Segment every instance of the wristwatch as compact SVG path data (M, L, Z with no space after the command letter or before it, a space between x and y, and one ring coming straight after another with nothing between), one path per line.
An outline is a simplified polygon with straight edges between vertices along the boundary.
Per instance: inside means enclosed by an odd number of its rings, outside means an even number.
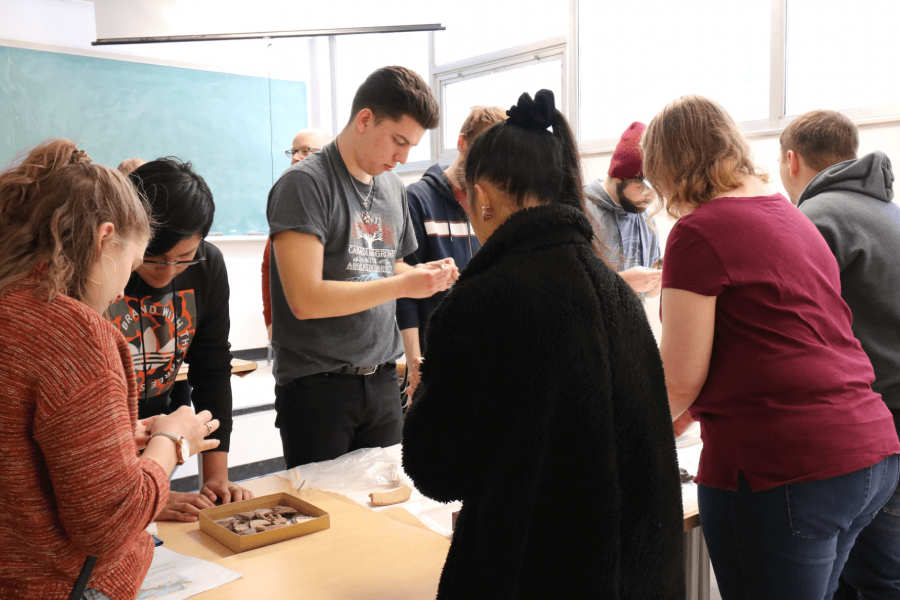
M162 436L170 439L176 443L176 449L177 465L183 465L190 456L190 446L188 440L181 436L176 435L172 433L160 431L152 434L150 440L157 436Z

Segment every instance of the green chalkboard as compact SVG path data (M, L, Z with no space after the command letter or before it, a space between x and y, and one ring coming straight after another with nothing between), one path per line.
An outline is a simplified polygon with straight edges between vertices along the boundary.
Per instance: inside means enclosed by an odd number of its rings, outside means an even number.
M235 236L268 229L265 212L267 194L274 180L290 165L284 153L296 132L307 126L306 83L31 50L0 46L0 168L5 168L21 152L50 137L73 139L97 162L115 166L125 158L138 157L150 160L168 155L192 162L196 171L204 177L214 194L216 210L212 231Z

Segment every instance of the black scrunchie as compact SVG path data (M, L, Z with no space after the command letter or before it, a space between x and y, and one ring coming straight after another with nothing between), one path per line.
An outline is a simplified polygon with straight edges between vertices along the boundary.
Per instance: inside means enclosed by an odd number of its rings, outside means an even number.
M555 106L554 93L549 90L543 89L538 91L534 99L526 92L520 96L516 105L511 107L506 113L510 122L525 128L544 130L554 124L557 112Z

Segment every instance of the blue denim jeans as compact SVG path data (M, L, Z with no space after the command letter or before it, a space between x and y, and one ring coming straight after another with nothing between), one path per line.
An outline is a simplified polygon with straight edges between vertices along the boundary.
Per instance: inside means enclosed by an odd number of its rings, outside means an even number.
M896 454L868 468L824 480L789 484L753 493L741 473L737 492L700 485L698 492L701 523L721 595L724 600L830 600L837 588L839 577L856 538L893 494L900 476L900 463Z
M82 600L110 600L106 595L92 588L87 588L82 596Z
M861 531L851 552L843 572L844 579L857 590L860 600L895 600L900 598L900 486L898 486L889 500L875 516L872 522ZM898 433L900 433L900 422L898 422Z

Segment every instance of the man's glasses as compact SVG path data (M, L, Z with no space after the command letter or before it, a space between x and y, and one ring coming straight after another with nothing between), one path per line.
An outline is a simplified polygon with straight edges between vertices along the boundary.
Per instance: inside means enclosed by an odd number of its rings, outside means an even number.
M305 156L317 152L321 150L320 148L310 147L301 147L295 150L286 150L285 154L288 158L292 158L295 154L299 153Z
M203 256L202 258L186 261L150 261L144 260L141 265L154 268L160 268L168 266L188 266L195 265L206 260Z

